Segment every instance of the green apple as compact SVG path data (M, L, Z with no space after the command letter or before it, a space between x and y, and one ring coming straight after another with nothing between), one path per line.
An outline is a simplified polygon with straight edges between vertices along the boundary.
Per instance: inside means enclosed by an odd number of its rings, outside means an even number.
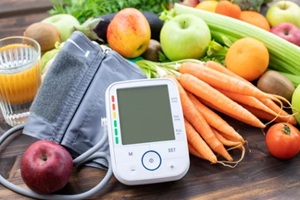
M165 22L161 30L160 39L161 47L163 51L167 58L173 61L190 58L198 59L204 56L211 40L211 33L209 28L207 24L199 17L189 14L180 14L169 20Z
M291 101L293 109L292 108L294 115L295 113L295 116L297 120L298 124L300 124L300 83L296 88L293 93L292 99Z
M291 1L286 0L283 0L276 2L269 7L266 13L266 17L272 27L278 25L283 22L289 22L295 25L299 28L300 28L300 7L295 3Z
M79 26L80 24L78 20L73 16L68 14L57 14L46 18L43 20L41 21L44 22L49 23L57 27L60 33L61 39L62 42L66 41L75 30L75 27Z

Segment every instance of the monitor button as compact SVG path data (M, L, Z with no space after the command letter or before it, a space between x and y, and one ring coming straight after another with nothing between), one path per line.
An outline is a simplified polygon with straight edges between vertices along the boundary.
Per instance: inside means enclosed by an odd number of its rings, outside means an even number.
M145 152L142 157L142 164L144 168L148 170L153 171L159 168L161 164L161 156L155 151L151 150L146 152Z

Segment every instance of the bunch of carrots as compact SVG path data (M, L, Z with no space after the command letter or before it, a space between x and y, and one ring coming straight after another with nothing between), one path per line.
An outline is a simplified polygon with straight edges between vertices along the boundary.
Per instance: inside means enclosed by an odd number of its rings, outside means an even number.
M236 166L244 157L245 151L244 145L245 141L241 134L239 133L216 112L217 111L249 125L264 129L268 123L264 124L260 119L267 120L269 124L274 121L279 122L288 122L295 125L297 122L294 116L286 112L283 108L283 102L290 104L288 100L280 96L266 93L260 90L250 82L242 78L230 71L222 65L214 61L203 62L198 60L189 59L175 62L163 63L157 63L145 60L141 60L136 63L143 71L147 70L148 74L155 75L155 77L167 77L171 78L177 83L185 119L185 125L189 146L189 150L191 154L200 158L207 160L213 164L218 163L232 167ZM241 159L235 161L229 152L233 149L241 149Z

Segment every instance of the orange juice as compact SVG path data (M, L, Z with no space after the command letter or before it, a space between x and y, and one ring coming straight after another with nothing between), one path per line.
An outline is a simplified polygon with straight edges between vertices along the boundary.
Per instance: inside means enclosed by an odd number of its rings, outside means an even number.
M40 57L40 53L39 48L35 48L30 44L23 39L20 43L6 44L0 48L0 105L2 113L7 123L13 126L24 122L29 114L29 108L34 98L41 83ZM0 44L1 46L1 39Z
M40 63L38 62L32 67L24 71L11 74L4 74L0 73L0 99L3 101L8 102L11 104L19 104L28 102L33 100L39 87L41 82L40 73Z

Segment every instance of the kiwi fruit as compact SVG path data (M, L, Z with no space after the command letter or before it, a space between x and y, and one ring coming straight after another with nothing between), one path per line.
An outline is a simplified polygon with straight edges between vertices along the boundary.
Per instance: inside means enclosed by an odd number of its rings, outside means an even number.
M27 37L31 38L35 40L40 44L42 53L43 52L45 52L54 48L56 42L60 42L61 40L59 31L54 25L47 23L41 22L37 22L28 26L24 32L23 35Z
M268 70L261 75L257 82L257 87L261 90L268 93L273 94L275 94L283 97L290 101L291 101L292 96L295 89L295 87L291 81L283 75L278 72L274 70Z
M143 58L147 60L153 61L154 62L158 62L159 60L159 53L162 52L161 46L159 42L156 40L152 39L151 38L147 48L143 54L142 55Z

